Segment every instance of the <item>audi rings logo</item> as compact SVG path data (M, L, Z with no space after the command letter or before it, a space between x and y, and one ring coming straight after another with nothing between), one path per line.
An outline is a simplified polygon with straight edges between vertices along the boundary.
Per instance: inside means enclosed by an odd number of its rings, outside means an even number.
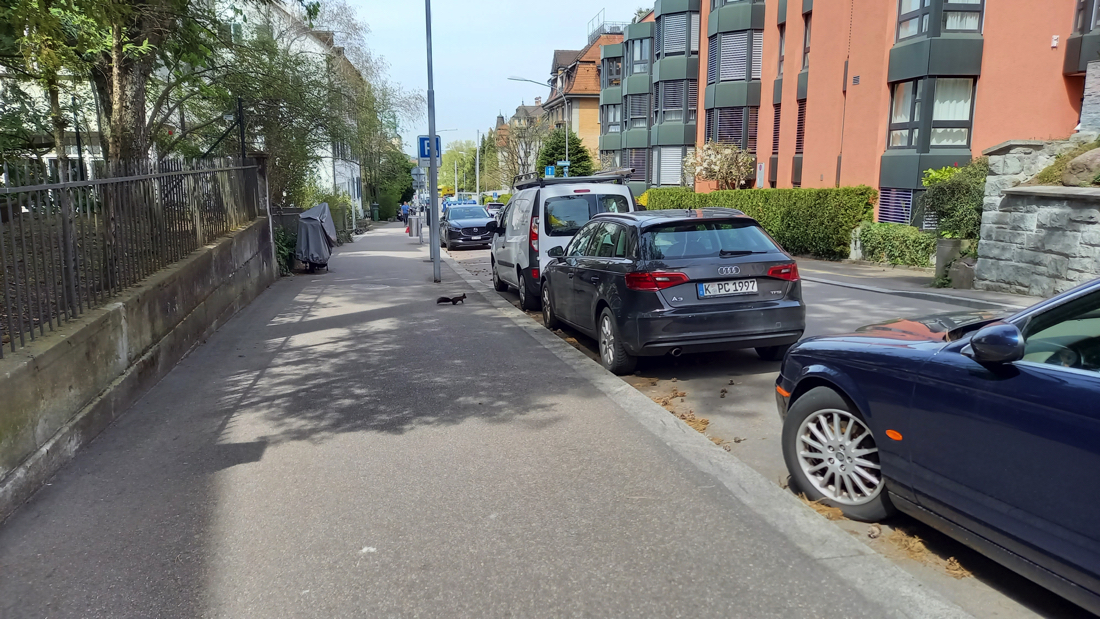
M736 275L740 273L740 268L737 266L724 266L718 268L718 275Z

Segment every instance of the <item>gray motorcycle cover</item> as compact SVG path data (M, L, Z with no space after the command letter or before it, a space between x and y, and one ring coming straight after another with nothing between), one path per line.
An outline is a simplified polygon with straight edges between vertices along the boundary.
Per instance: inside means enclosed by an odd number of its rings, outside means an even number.
M326 265L331 255L331 250L336 242L336 232L328 204L322 203L300 214L296 251L296 255L299 261L319 265Z

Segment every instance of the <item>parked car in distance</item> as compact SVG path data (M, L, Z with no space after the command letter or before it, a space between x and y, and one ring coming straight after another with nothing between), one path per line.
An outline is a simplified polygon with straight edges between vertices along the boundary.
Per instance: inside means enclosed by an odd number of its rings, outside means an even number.
M596 215L575 235L567 247L550 249L553 260L544 268L542 289L544 322L551 329L561 321L597 339L603 366L617 374L633 372L637 357L754 347L765 360L778 360L805 331L805 310L796 263L753 219L734 209L708 208L697 210L668 210Z
M500 292L512 287L517 288L522 308L537 311L541 300L542 270L550 260L547 252L552 248L565 246L590 218L600 213L633 211L634 198L626 182L629 178L629 171L619 175L536 179L516 184L516 191L492 227L493 233L491 263L494 288Z
M440 244L450 250L456 247L489 246L492 237L488 227L489 223L493 221L493 217L482 206L451 206L442 216L440 220Z
M778 410L783 419L782 448L793 489L838 508L852 519L877 520L897 509L938 529L1099 615L1100 609L1100 497L1096 479L1100 467L1100 279L1008 317L985 314L944 315L870 326L849 335L809 338L790 349L776 384Z
M496 202L489 202L484 205L486 209L491 216L496 217L501 211L505 205L504 203Z

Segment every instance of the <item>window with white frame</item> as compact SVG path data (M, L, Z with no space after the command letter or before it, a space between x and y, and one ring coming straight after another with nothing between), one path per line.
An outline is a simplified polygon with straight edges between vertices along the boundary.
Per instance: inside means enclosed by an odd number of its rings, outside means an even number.
M802 58L802 70L807 70L809 66L810 56L811 29L812 23L812 14L807 12L804 16L804 46Z
M981 32L984 0L944 0L941 27L941 32Z
M896 31L896 41L901 41L927 32L930 26L931 0L899 0L897 33Z
M603 123L604 133L617 133L621 131L622 113L622 104L615 104L613 105L607 105L603 106Z
M622 58L608 58L603 61L601 80L601 88L607 88L621 85L622 69Z
M661 147L655 150L659 151L659 167L655 168L655 175L654 184L668 186L670 185L679 186L682 180L683 149L679 146L672 147Z

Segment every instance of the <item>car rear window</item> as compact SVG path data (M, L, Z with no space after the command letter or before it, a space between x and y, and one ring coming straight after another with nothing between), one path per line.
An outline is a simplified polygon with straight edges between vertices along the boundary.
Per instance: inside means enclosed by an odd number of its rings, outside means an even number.
M642 235L642 243L647 259L669 259L692 258L712 256L717 257L723 252L768 253L781 250L777 246L758 225L751 223L728 221L707 221L703 222L681 222L657 225L647 228Z
M604 212L621 213L629 211L629 201L625 196L612 194L580 194L548 198L545 203L547 235L552 236L573 236L595 214Z

